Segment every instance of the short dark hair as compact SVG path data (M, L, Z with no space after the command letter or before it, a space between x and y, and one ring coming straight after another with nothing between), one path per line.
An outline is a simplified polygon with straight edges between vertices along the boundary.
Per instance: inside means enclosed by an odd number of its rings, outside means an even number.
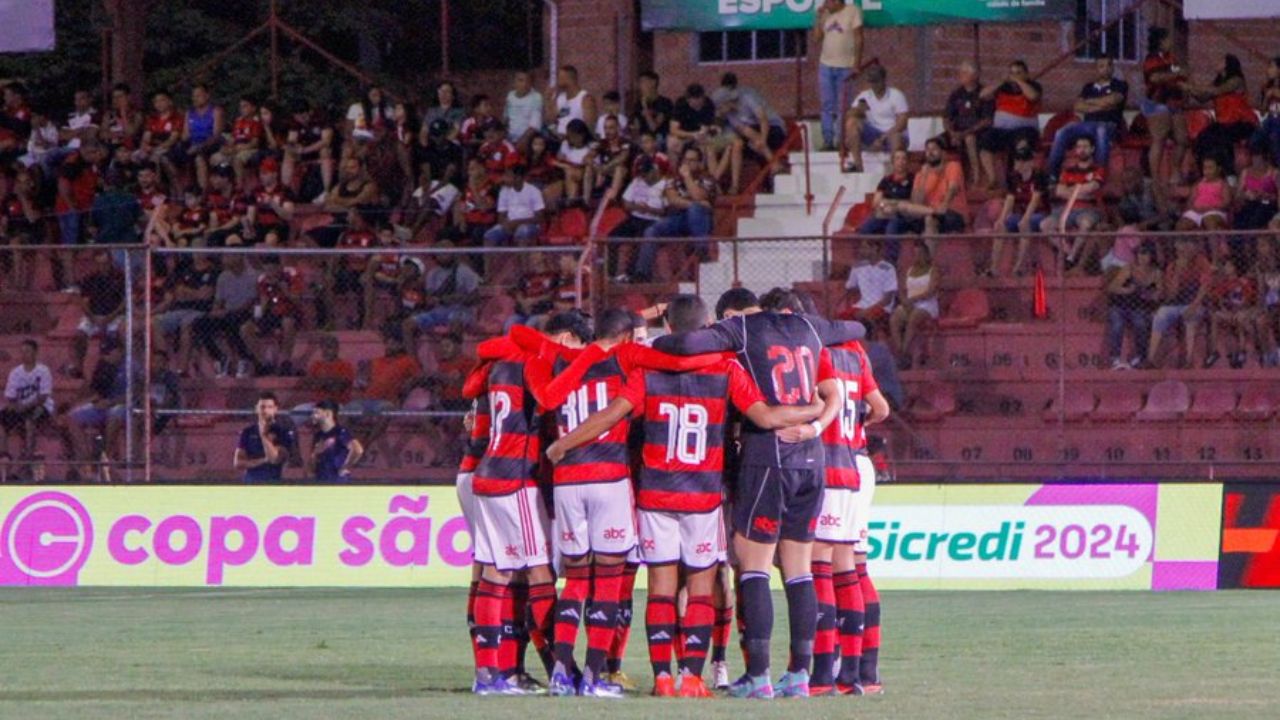
M638 75L639 79L649 79L655 82L660 82L660 76L655 72L651 70L645 70Z
M487 94L477 93L471 99L470 107L472 111L476 110L480 105L482 103L490 100L490 98Z
M193 84L192 89L193 91L198 90L202 90L209 93L209 87L207 83L203 82L197 82Z
M131 86L127 83L123 82L116 82L112 87L112 91L114 92L118 91L127 94L131 94L132 92Z
M734 88L738 87L738 79L735 73L731 72L726 72L721 77L720 83L721 87Z
M578 75L578 70L575 65L569 64L565 64L560 67L560 70L571 75L576 79Z
M597 337L604 339L616 339L631 335L634 328L632 317L633 313L628 309L612 308L604 312L599 318L596 324Z
M34 340L30 339L24 339L21 344L24 347L30 347L34 351L38 351L39 347L38 343Z
M332 413L335 421L338 419L340 408L338 404L331 399L325 399L316 403L315 408L321 410L326 410Z
M672 332L688 332L702 328L706 324L707 312L706 304L699 296L690 294L679 294L670 300L665 311L665 318L670 327Z
M568 332L584 343L591 342L594 338L589 318L578 310L571 310L551 316L544 328L545 334L554 335L564 332Z
M621 102L621 96L619 92L615 90L611 90L603 94L602 100L606 101L615 102Z
M803 313L805 309L801 300L793 290L781 287L775 287L766 293L760 300L760 305L763 310L775 312L789 311L797 314Z
M276 394L273 391L265 390L259 393L257 397L257 401L269 400L278 405L279 405L279 400Z
M715 309L717 319L723 319L727 311L740 311L759 306L759 299L752 291L746 288L739 287L731 289L722 294L717 303Z
M518 163L510 167L510 171L517 177L524 177L527 173L527 166L522 163Z
M691 98L705 97L705 89L700 83L691 83L686 89L686 95Z
M1024 60L1019 59L1012 61L1009 65L1019 67L1024 71L1028 71L1028 66Z

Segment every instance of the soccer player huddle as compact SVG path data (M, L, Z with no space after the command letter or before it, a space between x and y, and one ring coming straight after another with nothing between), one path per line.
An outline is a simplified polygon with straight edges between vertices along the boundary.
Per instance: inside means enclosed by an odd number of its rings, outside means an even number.
M761 298L739 287L719 298L714 325L700 297L677 295L660 310L668 333L647 344L637 340L633 313L611 309L595 320L574 311L553 316L541 332L520 326L479 346L480 365L465 382L464 395L474 400L469 444L458 477L458 494L474 538L475 560L467 610L476 667L476 694L618 697L634 686L620 668L632 620L632 598L637 569L646 566L648 593L644 620L656 697L711 697L713 688L742 699L878 693L879 598L866 569L867 522L876 476L866 450L865 426L885 420L890 408L874 382L860 324L818 318L807 297L777 287ZM786 671L773 682L769 658L774 612L770 578L774 566L781 569L788 608L790 653ZM725 656L735 615L746 672L731 684ZM523 655L531 642L548 675L545 688L525 671ZM574 657L582 623L588 644L581 664ZM702 679L708 655L712 678Z

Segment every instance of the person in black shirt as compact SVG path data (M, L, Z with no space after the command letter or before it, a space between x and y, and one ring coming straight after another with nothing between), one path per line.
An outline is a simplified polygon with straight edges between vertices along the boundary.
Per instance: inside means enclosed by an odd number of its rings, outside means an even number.
M688 86L685 95L676 101L672 114L672 121L668 127L667 149L670 157L680 157L685 146L690 143L697 143L700 147L719 133L715 107L706 94L702 85L695 83Z
M660 78L656 72L647 71L640 74L638 82L638 99L633 114L634 129L636 133L651 132L662 142L666 141L674 109L672 101L659 93Z
M311 461L316 482L327 483L348 483L351 479L351 469L360 461L364 451L363 447L347 428L338 424L339 407L334 401L326 399L318 402L312 412L311 419L316 431L313 437Z
M960 85L948 97L943 118L945 131L952 147L965 149L969 170L969 185L977 187L982 185L978 138L991 125L994 112L994 101L982 97L983 88L978 79L978 74L972 62L964 61L959 66Z
M296 442L295 430L286 418L278 418L278 401L274 393L267 391L260 394L255 407L255 422L242 430L233 459L233 466L244 471L243 479L246 484L263 483L278 483L282 480L284 467Z
M72 377L82 377L90 338L117 337L121 329L126 287L124 275L112 262L110 254L106 251L97 251L94 255L94 272L80 282L84 315L77 328L77 333L73 339L73 362L63 370Z
M901 149L894 152L891 159L891 172L885 175L878 185L872 201L873 214L863 221L857 232L862 235L882 234L891 236L920 233L923 229L923 220L911 217L899 212L897 207L899 203L910 202L915 178L910 171L908 155L907 151ZM889 260L896 263L898 243L895 239L892 243L893 257Z
M1049 175L1057 176L1067 152L1079 137L1088 136L1095 140L1095 163L1103 167L1108 163L1110 146L1120 128L1124 127L1123 112L1127 98L1128 84L1114 76L1114 64L1111 58L1105 57L1096 60L1095 65L1097 76L1094 82L1084 85L1073 110L1082 116L1082 120L1063 127L1055 136L1048 162Z
M448 121L443 119L438 119L423 127L413 153L415 166L419 174L423 171L429 172L430 181L449 183L461 189L463 185L464 159L464 151L461 145L448 137L451 127Z

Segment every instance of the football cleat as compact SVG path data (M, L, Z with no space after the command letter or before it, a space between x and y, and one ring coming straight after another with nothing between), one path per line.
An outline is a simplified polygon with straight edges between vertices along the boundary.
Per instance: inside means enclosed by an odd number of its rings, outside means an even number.
M522 673L512 678L515 684L526 694L533 695L543 695L547 694L547 688L535 678L527 673Z
M838 682L836 686L837 692L841 695L853 695L858 696L866 694L863 686L859 683L854 683L850 685Z
M841 694L835 686L827 686L811 685L809 689L809 697L825 697L838 696Z
M798 697L809 697L809 673L804 670L794 672L787 672L781 676L775 688L775 693L777 697L793 698Z
M483 670L478 673L473 688L473 693L480 696L503 695L509 696L526 694L521 688L510 682L500 674L491 675Z
M728 692L729 697L747 699L774 699L774 690L767 674L757 677L746 675L729 687Z
M618 670L618 672L606 674L603 679L608 682L620 686L624 691L631 692L635 692L638 688L634 681L624 672Z
M868 695L880 695L884 694L883 684L877 683L865 683L863 686L863 694Z
M550 678L547 690L549 695L555 697L565 697L577 695L577 689L575 683L563 669L562 665L557 664Z
M704 683L701 677L685 673L682 677L678 696L682 698L709 698L713 696Z
M716 690L724 691L730 687L729 673L726 661L712 662L713 686Z
M623 689L619 685L600 679L593 682L584 682L578 693L580 697L588 697L612 699L619 699L623 697Z
M655 697L676 697L677 694L675 680L669 673L663 673L656 677L654 682L654 686L651 694Z

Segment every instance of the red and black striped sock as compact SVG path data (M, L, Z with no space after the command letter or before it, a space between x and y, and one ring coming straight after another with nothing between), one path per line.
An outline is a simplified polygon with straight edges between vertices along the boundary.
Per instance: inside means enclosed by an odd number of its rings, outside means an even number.
M677 614L675 598L671 596L657 595L650 594L648 598L645 615L647 639L651 664L655 678L662 673L671 673L671 657L677 626Z
M639 565L635 563L625 563L619 595L618 624L614 640L610 649L607 664L608 672L615 673L620 671L629 639L633 617L633 600L634 588Z
M618 617L619 597L624 569L623 564L611 564L595 563L591 586L592 601L586 619L588 646L585 665L592 678L600 677L616 634Z
M712 662L725 662L728 643L729 643L734 616L733 608L720 607L715 610L715 619L713 633L713 639Z
M858 563L856 567L860 586L865 605L865 623L861 677L863 684L880 684L878 669L878 655L881 643L881 609L879 596L874 584L867 571L866 563Z
M504 586L481 579L478 586L475 608L476 622L475 658L477 669L485 669L493 673L499 672L500 664L500 648L503 638L503 607L509 596L508 589Z
M520 645L518 639L515 619L516 615L516 587L508 585L501 599L500 610L500 618L502 631L497 655L499 671L506 677L510 677L516 672L520 663L519 656Z
M589 565L567 567L564 572L565 584L554 606L554 643L553 650L556 661L562 664L566 670L574 666L573 654L579 627L582 617L584 602L590 590L591 582L591 569Z
M834 684L834 669L837 638L837 610L831 563L822 561L815 561L811 564L814 588L817 600L817 624L813 648L814 660L811 686L829 687Z
M715 617L715 610L710 596L693 596L688 599L685 615L681 623L681 633L684 645L682 668L697 678L701 676L710 644Z
M864 602L856 571L847 571L834 575L834 582L837 611L839 616L841 665L839 684L850 686L860 682L860 671L863 648Z
M529 636L549 675L551 670L551 639L553 632L551 619L556 597L554 582L532 583L528 587L528 597L524 619Z

